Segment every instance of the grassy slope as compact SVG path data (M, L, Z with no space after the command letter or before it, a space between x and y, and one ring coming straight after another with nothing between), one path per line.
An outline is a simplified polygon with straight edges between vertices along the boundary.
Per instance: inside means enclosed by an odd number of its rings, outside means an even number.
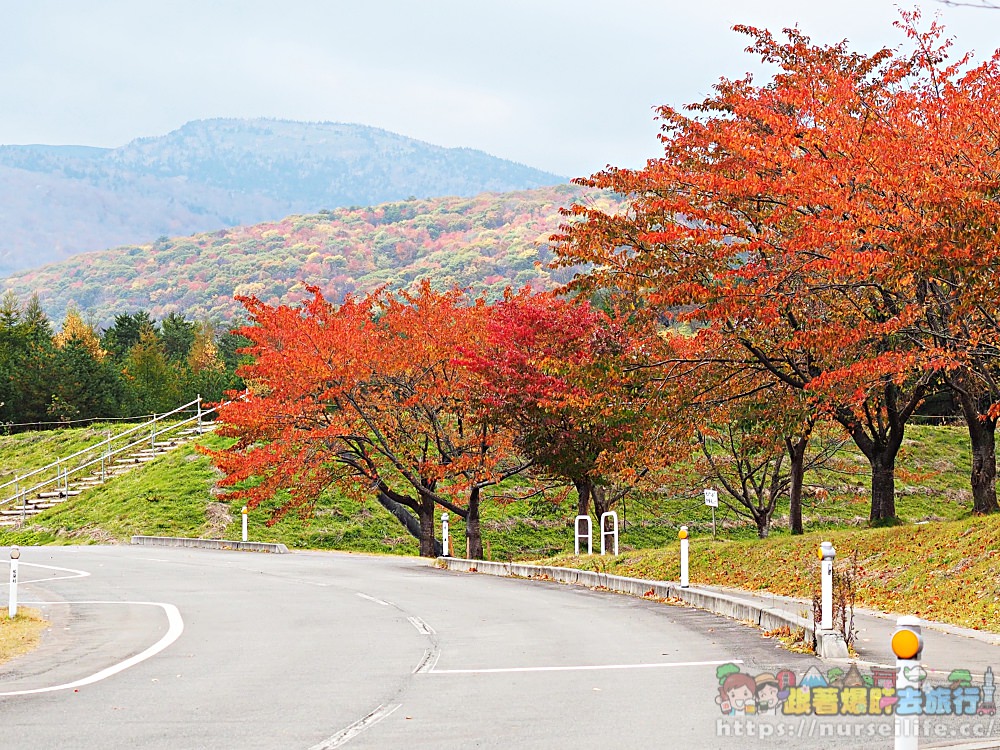
M746 540L715 541L705 536L692 538L690 553L690 581L810 598L819 581L817 551L820 541L831 540L838 552L837 568L850 568L856 559L857 605L889 612L905 613L980 629L1000 631L1000 516L875 529L852 529L815 531L799 537L776 536L763 543ZM662 580L679 579L678 544L675 540L664 548L629 551L615 558L556 556L545 563Z
M867 475L856 454L844 448L837 468L812 478L817 487L806 495L806 525L813 533L790 538L779 521L768 541L753 539L753 530L724 508L719 512L720 541L711 542L711 516L696 488L683 497L657 496L630 499L621 511L626 521L619 558L576 560L565 556L572 548L571 507L542 500L484 504L484 536L491 559L554 558L558 561L659 578L676 578L676 528L683 522L693 528L692 580L810 597L815 579L815 549L821 538L834 541L841 561L858 555L859 605L918 614L979 628L1000 629L1000 575L995 571L1000 519L971 519L969 513L969 457L963 428L914 426L899 461L898 512L905 521L930 523L875 530L867 528ZM239 505L221 502L212 492L216 474L206 458L188 445L141 470L59 505L18 532L0 532L0 543L84 543L126 541L133 533L238 538L240 531ZM416 544L376 502L358 503L331 491L319 498L312 518L289 517L268 528L266 507L250 514L251 539L285 542L291 546L415 555ZM26 466L40 463L57 446L64 452L104 434L102 428L0 438L0 466ZM455 554L464 553L463 525L452 523ZM208 435L201 440L210 447L222 446L220 437ZM515 484L504 489L507 494L517 493Z

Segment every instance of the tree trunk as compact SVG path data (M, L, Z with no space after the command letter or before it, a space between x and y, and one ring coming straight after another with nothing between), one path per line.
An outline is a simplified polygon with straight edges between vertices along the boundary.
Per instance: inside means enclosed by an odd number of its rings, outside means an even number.
M970 427L970 437L972 441L972 461L971 484L973 495L973 511L980 514L993 513L999 509L996 491L996 476L997 472L995 440L996 423L990 420L979 423L978 427L975 431Z
M758 536L759 539L766 539L769 535L770 517L766 514L758 514L755 518Z
M481 533L479 509L480 503L480 488L474 486L470 492L466 518L466 534L467 558L477 560L484 560L484 554Z
M429 523L425 526L429 531L432 544L430 553L425 555L424 550L424 538L425 528L423 512L419 517L415 516L411 509L391 497L385 491L379 491L376 496L379 503L395 517L412 536L420 542L421 555L434 557L440 555L442 550L441 542L434 537L433 503L431 507L431 515ZM413 500L414 506L418 503Z
M996 421L980 413L974 398L965 390L956 390L968 428L972 455L971 487L973 496L973 512L981 515L998 511L998 503L996 491L996 478L997 470L995 441Z
M441 542L435 538L435 522L434 513L435 503L432 499L422 498L418 503L418 516L420 523L420 534L419 538L420 556L427 557L436 557L443 553Z
M804 480L805 460L805 453L809 438L800 437L794 443L790 438L786 438L786 447L790 456L789 521L790 534L799 535L804 534L802 515L802 489Z
M385 492L377 492L377 501L396 518L415 539L420 539L420 522L408 508L391 498Z
M896 451L890 453L887 448L869 457L872 473L872 499L870 517L870 521L874 523L884 521L895 518L895 497L894 466Z
M574 479L573 482L578 494L578 515L588 515L590 508L590 501L592 484L589 478L584 478L580 479Z
M615 504L615 499L608 499L608 493L606 487L592 483L590 492L593 503L594 516L598 523L600 523L600 519L603 514L612 510Z

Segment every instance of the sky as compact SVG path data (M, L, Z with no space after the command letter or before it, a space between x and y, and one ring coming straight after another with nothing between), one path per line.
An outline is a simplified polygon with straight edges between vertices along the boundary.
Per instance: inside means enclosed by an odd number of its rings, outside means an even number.
M893 0L505 0L147 0L1 0L4 38L0 53L0 144L70 144L116 147L138 137L162 135L192 120L219 117L252 117L361 123L447 147L470 147L569 177L586 176L607 166L635 167L658 155L656 105L680 106L703 99L721 77L740 77L748 72L765 81L769 73L745 52L747 38L730 30L737 23L775 31L796 25L816 42L835 43L847 38L852 48L866 52L903 45L906 37L892 25L899 13ZM958 51L974 51L978 60L988 59L1000 43L1000 10L945 5L937 0L922 0L925 21L938 14Z

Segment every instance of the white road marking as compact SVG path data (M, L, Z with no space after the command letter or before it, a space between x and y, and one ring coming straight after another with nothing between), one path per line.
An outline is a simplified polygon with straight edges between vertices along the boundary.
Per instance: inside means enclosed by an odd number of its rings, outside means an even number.
M156 602L104 601L78 601L74 602L25 602L24 605L49 606L60 604L120 605L156 606L162 608L168 618L168 629L166 634L154 644L138 654L89 676L73 682L54 686L18 691L0 692L0 697L44 693L77 688L95 683L119 673L144 661L164 650L178 639L184 628L183 620L177 607L172 604Z
M357 591L357 596L364 599L368 600L383 606L390 606L391 603L368 595Z
M585 671L667 668L717 666L730 663L743 664L743 660L727 660L723 661L708 661L628 664L537 667L492 668L478 669L446 669L440 670L433 668L423 671L429 674L480 674L503 673L534 672Z
M325 740L313 746L308 750L331 750L344 744L388 716L401 707L401 703L390 706L381 705L366 716Z
M408 621L416 628L419 633L426 635L431 635L437 633L434 629L419 617L411 617L407 617Z
M34 579L29 579L19 578L19 584L25 584L41 582L47 582L87 577L91 575L89 572L61 567L32 563L21 561L19 567L32 567L53 570L64 571L70 574L68 575ZM9 565L9 561L0 561L5 562Z
M440 657L440 650L433 648L426 651L420 662L414 669L412 673L414 674L432 671L436 665Z

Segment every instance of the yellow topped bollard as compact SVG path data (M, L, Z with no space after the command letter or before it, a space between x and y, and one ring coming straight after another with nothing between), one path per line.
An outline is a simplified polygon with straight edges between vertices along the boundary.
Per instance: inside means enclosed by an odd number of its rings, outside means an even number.
M688 526L681 526L678 535L680 542L680 584L682 588L689 588L688 556L689 553Z

